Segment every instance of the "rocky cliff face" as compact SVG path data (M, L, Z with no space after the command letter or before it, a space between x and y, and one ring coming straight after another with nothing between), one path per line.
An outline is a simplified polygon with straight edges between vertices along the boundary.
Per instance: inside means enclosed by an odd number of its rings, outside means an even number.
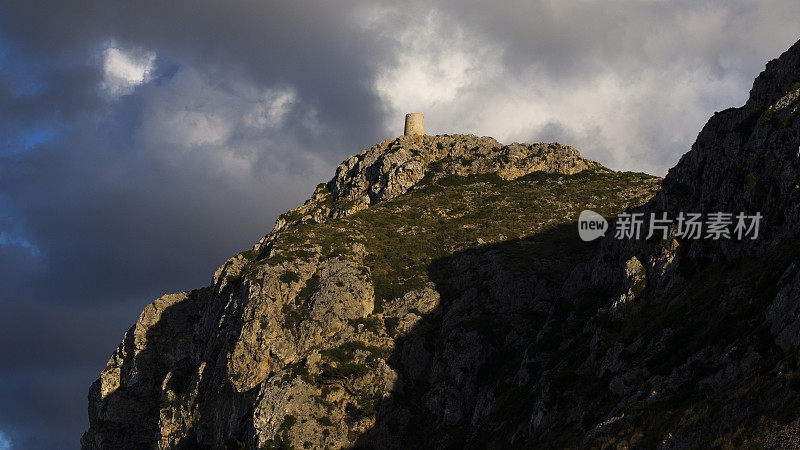
M264 247L288 224L313 222L321 223L330 218L346 217L381 201L390 199L405 193L421 182L426 175L432 181L451 175L463 176L493 174L505 180L512 180L533 172L573 174L586 170L607 170L597 163L582 158L576 149L556 143L520 144L502 145L492 138L470 135L402 136L394 140L387 140L347 159L338 166L334 178L326 184L320 184L310 199L302 206L286 213L279 218L274 230L257 243L253 250L258 251Z
M581 157L575 149L555 144L500 144L492 139L469 136L403 137L376 145L343 162L330 182L320 185L306 204L281 216L273 230L248 251L233 256L215 274L210 287L158 299L144 310L91 388L89 398L90 428L82 439L83 448L336 448L598 446L686 447L693 445L784 445L796 436L800 381L800 285L797 198L799 125L795 119L800 82L800 44L794 46L758 77L746 106L716 114L701 132L696 143L664 180L642 174L613 172ZM762 237L753 242L684 240L673 233L665 240L581 242L574 222L583 208L611 217L620 212L762 212Z
M800 174L798 170L800 136L795 118L798 112L800 93L800 47L796 43L778 59L771 61L755 81L748 100L744 106L716 113L703 128L692 148L669 173L654 205L663 210L726 211L760 212L765 215L763 222L766 239L761 240L754 246L724 247L720 250L728 256L757 248L761 251L771 248L785 238L794 237L799 225Z

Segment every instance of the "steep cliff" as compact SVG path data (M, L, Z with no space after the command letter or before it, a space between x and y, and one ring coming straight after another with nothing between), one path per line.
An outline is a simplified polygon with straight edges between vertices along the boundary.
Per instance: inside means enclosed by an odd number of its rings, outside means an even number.
M210 287L160 298L146 308L89 391L90 428L81 440L84 448L341 448L594 446L784 445L797 437L800 407L800 274L797 254L800 126L795 118L800 94L800 44L796 44L757 78L746 106L717 113L704 128L693 147L663 181L644 174L614 172L581 157L575 149L557 144L500 144L491 138L457 135L403 137L378 144L343 162L330 182L319 185L306 204L279 217L276 227L250 250L234 255L215 274ZM757 240L695 240L678 237L673 226L668 239L580 241L575 220L584 208L612 217L621 212L758 212L763 215L761 233Z

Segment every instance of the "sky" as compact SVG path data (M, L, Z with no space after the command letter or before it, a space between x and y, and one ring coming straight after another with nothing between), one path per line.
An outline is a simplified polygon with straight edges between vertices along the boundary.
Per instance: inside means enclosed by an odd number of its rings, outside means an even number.
M160 295L209 285L213 271L234 253L248 248L271 229L279 214L304 202L318 183L330 180L339 161L375 143L401 134L405 112L424 112L428 134L467 133L496 137L501 143L555 141L577 147L583 155L616 170L630 170L662 175L688 150L703 124L714 112L745 103L754 76L799 38L800 3L795 0L726 1L605 0L384 2L343 0L335 2L227 0L59 1L0 1L0 287L0 448L79 448L79 437L87 427L87 392L122 337L148 303Z

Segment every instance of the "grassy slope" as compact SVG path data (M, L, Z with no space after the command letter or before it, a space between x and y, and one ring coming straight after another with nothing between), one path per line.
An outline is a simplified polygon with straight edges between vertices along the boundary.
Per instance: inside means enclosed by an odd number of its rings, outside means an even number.
M588 343L579 336L587 322L602 323L601 345L610 348L617 343L627 346L640 339L643 352L624 355L628 362L646 367L650 374L666 377L695 353L707 346L720 355L733 348L730 358L735 361L752 348L760 358L756 371L716 392L702 389L699 382L720 370L725 363L696 361L689 368L689 376L654 402L635 401L620 408L626 417L591 438L593 445L608 448L657 445L668 430L705 428L704 441L723 445L753 441L762 432L787 421L797 410L796 388L800 386L800 357L782 354L761 322L763 310L775 296L778 280L794 254L794 247L785 247L783 252L758 260L739 261L685 273L688 285L674 298L660 298L658 293L646 292L643 301L647 306L619 323L605 323L597 317L597 308L611 297L606 293L590 294L573 306L557 305L550 319L573 325L538 338L532 350L543 355L558 355L552 367L553 386L569 393L566 403L589 406L580 399L589 399L601 422L603 412L615 407L619 399L607 391L608 380L584 372ZM450 270L446 263L452 254L486 246L502 253L501 263L511 272L546 279L556 285L564 281L574 265L592 253L598 245L579 241L574 223L581 209L592 209L608 217L647 201L657 190L661 180L644 174L587 172L570 176L535 173L510 182L491 175L462 177L448 176L433 182L426 180L408 193L343 219L297 225L280 235L275 245L277 255L255 264L277 264L287 259L313 255L312 249L321 247L323 256L349 253L353 243L364 244L377 299L375 313L364 322L390 332L392 318L384 317L380 304L430 282L435 269ZM510 383L496 400L501 407L488 420L505 424L496 436L512 434L516 419L525 417L537 394ZM580 445L584 437L566 425L558 433L545 436L540 444L564 446ZM519 363L519 355L499 352L490 357L499 372L514 370ZM485 322L479 314L468 324L499 343L496 324ZM534 315L520 317L535 335L541 323ZM551 263L542 271L532 263L543 259ZM738 298L724 297L735 287L741 288ZM772 372L780 363L785 371L777 379ZM430 430L430 434L455 434L455 430ZM667 329L673 334L658 344ZM478 245L478 239L493 244Z
M295 258L309 258L321 251L322 256L347 255L356 243L364 245L367 251L366 261L376 293L376 307L372 316L362 321L380 335L394 336L393 327L397 319L384 314L382 304L433 281L446 301L449 296L442 276L437 278L437 271L454 272L448 265L453 254L484 248L500 254L502 268L523 277L531 276L546 280L556 287L562 283L576 264L597 248L598 242L585 243L578 239L576 221L581 210L592 209L606 216L612 216L627 208L640 205L652 197L660 185L660 179L644 174L601 171L584 171L573 176L536 173L507 182L494 175L449 176L433 181L427 179L408 193L342 219L296 225L281 233L274 245L272 257L251 263L276 265ZM500 340L498 324L484 319L491 314L476 305L473 316L460 326L473 327L496 342ZM520 361L501 352L491 356L492 363L509 370ZM521 312L517 317L503 318L525 329L533 324L524 321L534 319ZM287 312L287 320L297 325L307 310L301 305L296 310ZM423 337L430 342L438 340L437 336ZM411 404L421 403L415 398L407 398Z
M365 245L368 252L367 263L370 268L378 299L387 300L419 287L428 281L427 268L435 260L475 244L479 238L486 242L497 242L517 239L536 234L559 225L575 222L582 209L592 209L606 216L614 215L626 208L641 204L653 196L661 179L640 173L596 173L587 171L573 176L536 173L511 181L505 181L494 175L471 176L467 177L449 176L433 182L426 180L407 194L379 204L349 217L320 224L299 225L280 236L275 245L276 250L287 255L304 256L303 247L323 246L323 254L347 253L350 244L357 242ZM577 236L577 228L571 232Z

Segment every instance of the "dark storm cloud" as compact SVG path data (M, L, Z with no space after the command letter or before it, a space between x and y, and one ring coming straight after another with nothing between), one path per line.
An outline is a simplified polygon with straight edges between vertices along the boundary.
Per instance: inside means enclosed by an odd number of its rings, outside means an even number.
M30 0L0 4L0 284L0 343L0 443L8 436L21 448L73 448L86 424L87 388L143 307L160 294L207 285L216 266L269 231L276 216L306 199L317 182L328 180L337 161L375 142L399 133L404 112L421 109L431 132L469 132L492 135L505 142L551 140L573 145L609 166L663 173L687 148L710 112L743 102L754 75L794 41L800 8L796 1L734 2L643 1L507 2L340 2L84 1L52 2Z
M320 175L319 171L375 137L382 121L370 85L370 66L380 60L374 41L357 35L347 5L311 5L301 9L296 3L214 2L31 2L5 3L2 18L3 39L17 56L7 62L34 67L41 89L29 95L16 95L12 81L5 82L0 115L11 128L6 135L23 134L11 143L23 141L26 127L63 124L59 138L3 161L1 186L8 201L7 214L24 222L25 235L45 254L50 265L49 283L74 292L102 291L118 284L131 265L142 269L128 279L170 279L179 268L165 271L158 266L180 267L184 257L158 256L162 264L152 264L153 250L175 246L182 249L224 226L227 217L252 216L247 232L226 230L225 236L194 250L201 261L231 249L231 235L238 235L238 249L264 232L278 205L285 209L305 196L304 180L281 191L282 183L270 187L268 180L288 177L281 169L295 167L290 173ZM176 65L175 73L127 98L104 103L98 88L102 78L102 50L106 46L154 51L160 65ZM194 129L156 129L164 136L139 136L142 126L167 106L157 100L165 95L178 103L200 99L196 116L201 120L215 114L222 101L231 103L218 125L233 128L215 142L177 142L169 135L205 131L201 123ZM291 86L294 104L279 129L247 131L225 122L248 112L247 96L267 87ZM249 158L251 180L225 180L231 173L206 173L217 168L219 153ZM100 275L68 262L88 253L87 261L103 261ZM264 176L266 192L258 192L259 186L247 183ZM306 167L307 154L318 155L317 167ZM225 202L227 196L245 197L242 202ZM151 246L134 245L147 236ZM43 295L53 288L37 284ZM265 210L245 212L257 204ZM188 266L184 272L193 273L199 266ZM5 78L25 76L15 71ZM266 141L274 148L257 148ZM235 93L237 83L247 86ZM187 125L177 120L175 128ZM177 85L173 77L186 81Z
M380 118L374 114L377 105L369 85L371 69L382 61L379 43L359 29L353 17L357 4L352 2L266 2L248 1L226 2L207 1L81 2L34 1L9 3L3 26L13 36L8 40L18 44L29 53L45 58L75 57L87 59L109 39L154 50L164 58L199 67L220 67L261 84L288 83L297 86L305 102L318 108L322 119L341 126L341 132L362 138L367 134L350 131L350 120L357 120L367 129L378 127Z
M88 386L143 306L158 295L208 284L214 269L233 253L246 248L269 230L277 214L300 203L342 157L380 137L382 116L370 84L372 65L380 62L376 41L360 35L353 25L347 5L308 5L302 8L293 3L156 2L34 2L5 2L0 10L0 126L3 147L0 156L0 279L5 285L0 298L0 395L6 411L0 414L0 431L21 448L73 448L86 424L86 394ZM104 90L109 47L133 58L150 53L156 55L148 81Z
M567 2L510 0L498 4L479 1L461 2L458 8L446 8L444 2L438 2L438 7L449 12L456 21L474 29L482 30L508 48L503 62L518 71L534 65L541 66L550 77L587 78L592 70L606 70L611 67L620 72L632 75L643 63L650 67L664 67L692 57L699 64L712 66L718 74L728 69L719 65L719 60L729 56L742 56L742 50L783 51L787 37L792 41L795 16L800 8L790 2L775 1L759 2L735 0L718 0L698 3L694 1L583 0ZM759 65L763 65L761 54L747 54Z

